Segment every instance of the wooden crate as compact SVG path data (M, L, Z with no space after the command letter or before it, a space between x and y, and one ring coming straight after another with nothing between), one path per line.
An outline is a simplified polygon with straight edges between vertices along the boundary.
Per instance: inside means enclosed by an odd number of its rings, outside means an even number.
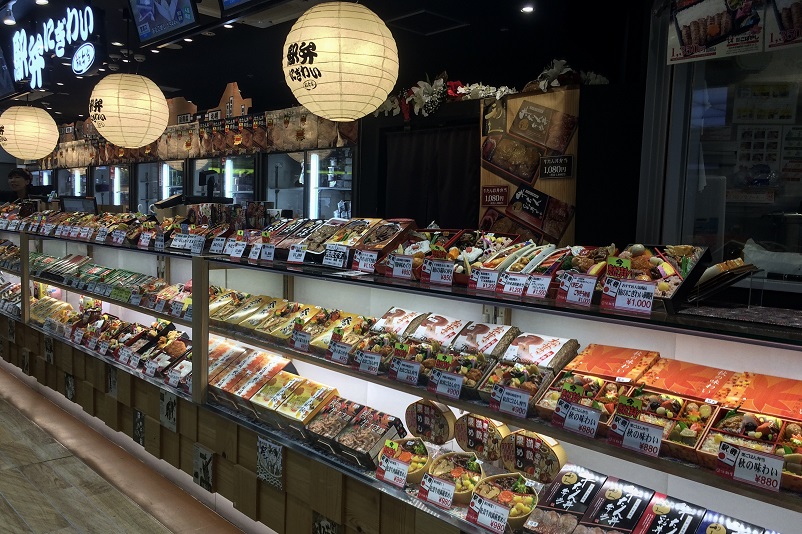
M178 398L178 431L181 435L189 438L193 442L198 440L198 406L182 398Z
M76 400L81 406L85 412L91 415L96 415L95 396L95 390L89 382L75 378L76 396Z
M120 431L121 427L120 406L116 398L95 389L95 404L98 417L103 420L106 426L116 431Z
M161 446L160 457L173 466L180 469L180 456L181 452L179 434L173 432L167 428L161 426Z
M126 373L131 379L131 383L133 387L133 402L132 406L152 418L160 420L160 389L157 387L135 376L131 376ZM119 387L119 375L122 371L118 371L118 389Z
M161 450L161 426L159 420L151 417L146 414L145 419L144 438L145 450L154 457L159 458Z
M381 494L381 516L380 521L382 534L416 534L415 513L416 509L389 495Z

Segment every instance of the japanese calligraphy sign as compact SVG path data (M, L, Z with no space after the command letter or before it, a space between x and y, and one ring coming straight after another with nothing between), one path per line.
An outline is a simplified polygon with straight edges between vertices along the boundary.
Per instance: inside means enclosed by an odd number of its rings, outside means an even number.
M766 454L753 450L736 446L726 442L721 442L718 455L716 470L718 475L752 485L770 491L779 491L780 481L784 461L782 457Z

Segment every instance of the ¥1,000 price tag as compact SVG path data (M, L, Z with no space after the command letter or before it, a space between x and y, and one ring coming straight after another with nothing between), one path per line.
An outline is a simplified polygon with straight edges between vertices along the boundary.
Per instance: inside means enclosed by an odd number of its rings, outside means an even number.
M494 385L490 400L490 408L497 411L523 418L527 417L530 398L529 394L522 390L514 388L506 387L497 384Z
M327 353L327 359L342 364L347 365L349 360L348 356L352 346L338 341L331 341Z
M557 403L552 419L553 425L590 438L595 437L600 417L600 411L584 406L578 404L572 403L560 398Z
M741 447L722 441L719 447L716 469L716 473L720 476L758 487L765 490L778 492L779 490L784 461L783 457L762 453L745 447Z
M377 478L393 485L403 488L406 484L406 480L409 467L409 463L404 462L400 460L384 454L381 458L379 465L376 471Z
M433 369L427 387L429 391L454 399L459 399L464 381L464 377L458 374L446 372L439 369Z
M419 487L418 498L435 505L450 510L455 489L455 484L440 478L435 477L426 472Z
M381 361L381 355L376 353L364 351L357 351L356 356L356 360L359 365L358 371L370 374L377 375Z
M275 253L275 244L264 244L261 251L260 260L267 261L274 261Z
M614 305L615 309L624 311L647 314L651 313L656 284L653 282L622 280L618 288Z
M497 534L504 534L509 516L510 509L505 506L488 499L485 499L478 495L474 495L470 502L466 518L467 521L483 527Z
M657 425L647 423L618 414L616 414L611 423L607 438L609 444L644 454L649 456L658 457L662 442L663 428Z
M213 239L209 252L212 254L222 254L226 243L226 237L217 237Z
M328 266L336 268L345 268L348 257L348 249L345 245L335 244L327 244L326 247L322 264Z
M295 244L290 247L288 258L288 263L303 263L306 253L307 245L301 244Z

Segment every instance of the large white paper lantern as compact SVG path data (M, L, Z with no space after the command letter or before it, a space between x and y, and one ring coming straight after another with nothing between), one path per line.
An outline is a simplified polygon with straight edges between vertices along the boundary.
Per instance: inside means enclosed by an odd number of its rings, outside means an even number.
M299 103L316 115L334 121L352 121L375 111L386 99L396 82L398 73L398 56L396 44L389 29L377 15L362 5L346 2L329 2L316 5L305 12L294 24L287 37L283 51L283 67L286 81Z
M161 136L167 126L169 115L167 102L162 92L152 80L140 75L115 73L104 77L93 89L89 103L89 116L99 133L107 140L117 146L127 148L138 148L150 144Z
M56 147L59 137L59 133L57 125L51 116L44 110L40 108L27 106L12 106L0 115L0 144L6 152L22 160L34 160L43 158L50 154Z

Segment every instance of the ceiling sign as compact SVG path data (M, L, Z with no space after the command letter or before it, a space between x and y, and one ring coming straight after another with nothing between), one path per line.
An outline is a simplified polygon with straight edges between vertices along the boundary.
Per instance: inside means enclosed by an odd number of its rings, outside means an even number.
M72 67L75 74L85 74L91 67L95 59L95 46L87 41L94 31L94 14L90 6L85 6L81 8L67 7L65 16L56 20L48 19L37 28L29 33L24 29L16 31L13 36L13 72L15 83L30 77L30 88L35 89L42 88L42 76L45 66L45 60L52 50L57 58L64 58L67 46L77 46L72 62Z

